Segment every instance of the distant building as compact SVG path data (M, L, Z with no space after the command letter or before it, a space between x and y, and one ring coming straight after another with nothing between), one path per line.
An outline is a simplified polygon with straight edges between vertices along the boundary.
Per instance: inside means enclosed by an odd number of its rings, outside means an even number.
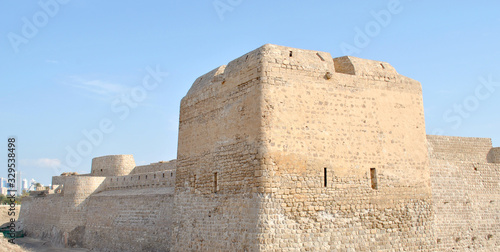
M16 195L19 196L22 194L22 173L21 171L17 171L16 174L16 182L15 187L17 191L16 190Z
M36 190L36 186L34 185L36 185L36 181L33 179L31 179L29 185L29 190L35 191Z
M4 187L6 188L8 187L7 180L6 178L1 177L0 180L0 187Z
M0 187L0 194L5 195L7 195L7 192L8 188L4 187Z
M8 194L8 190L10 189L8 182L7 184L8 180L6 178L0 177L0 193L4 195L7 195Z
M27 179L22 179L22 190L23 190L27 191L28 189L29 188Z

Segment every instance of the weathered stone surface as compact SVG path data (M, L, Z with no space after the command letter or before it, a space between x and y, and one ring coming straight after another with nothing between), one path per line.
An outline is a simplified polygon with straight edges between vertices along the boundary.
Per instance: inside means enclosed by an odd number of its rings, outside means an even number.
M91 174L94 176L109 176L126 175L130 173L135 166L135 162L132 155L108 155L110 156L97 157L92 160L92 165Z
M491 139L485 138L474 138L439 136L427 136L430 156L432 194L433 198L433 206L435 214L435 222L434 227L438 250L449 250L450 248L475 251L481 250L486 251L498 251L500 243L500 164L492 162L486 158L492 149Z
M421 87L419 82L401 75L388 63L347 56L333 59L329 53L292 48L267 44L199 77L181 102L177 160L136 167L131 155L98 157L93 160L91 174L53 177L53 183L60 189L49 191L46 197L31 198L23 204L21 216L26 231L31 235L49 238L67 246L78 245L101 251L387 251L498 250L500 245L499 222L500 149L492 148L490 139L426 136Z

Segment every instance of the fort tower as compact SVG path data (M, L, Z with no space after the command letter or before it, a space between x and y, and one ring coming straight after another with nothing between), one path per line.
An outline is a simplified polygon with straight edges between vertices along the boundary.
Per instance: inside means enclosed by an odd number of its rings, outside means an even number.
M407 248L428 248L433 242L431 229L432 215L430 183L421 87L417 81L402 76L388 63L350 57L332 58L329 53L291 48L267 44L198 78L181 103L176 191L175 200L176 211L175 250L210 248L224 250L230 247L239 250L268 250L301 248L330 250L338 247L337 239L342 239L345 247L349 242L384 249L401 247L404 243ZM220 242L219 233L228 235L226 242Z

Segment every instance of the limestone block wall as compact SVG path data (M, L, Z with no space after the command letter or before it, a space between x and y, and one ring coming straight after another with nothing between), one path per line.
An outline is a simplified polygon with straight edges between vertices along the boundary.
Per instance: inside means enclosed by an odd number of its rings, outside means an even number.
M388 63L363 60L351 57L332 59L328 53L269 45L265 45L197 79L181 104L179 142L175 205L184 215L176 215L174 226L174 250L206 249L227 250L234 249L241 250L255 243L261 251L304 249L375 249L387 250L405 247L411 250L433 248L431 194L421 88L419 83L400 75ZM246 224L244 235L231 225L241 217L236 214L233 202L249 202L257 206L250 216L239 221ZM210 232L235 235L231 244L213 237ZM215 223L210 221L213 212L220 213L220 221Z
M261 206L263 196L255 193L243 194L215 194L211 195L191 194L187 192L182 192L179 198L176 192L175 199L175 207L173 218L172 241L173 245L170 251L261 251L261 244L258 240L260 230L258 225L259 215L265 213Z
M58 185L64 185L65 179L68 177L66 176L53 176L52 179L52 184L53 186Z
M486 157L491 146L491 140L486 138L474 138L439 136L427 135L431 170L432 194L434 203L436 248L442 250L496 251L500 249L500 218L498 214L500 210L500 164L486 162Z
M489 163L500 163L500 147L495 147L497 148L492 148L488 153L487 159Z
M431 249L433 245L432 222L432 207L421 88L418 82L400 75L387 63L348 57L333 60L328 53L269 45L263 48L262 78L263 94L262 114L264 142L263 165L258 167L256 174L264 185L263 191L270 196L261 204L266 213L261 215L264 231L260 238L266 251L289 250L299 247L308 250L390 250L404 247L409 250Z
M173 202L173 196L174 188L163 188L129 189L121 190L105 191L94 194L89 199L88 208L88 217L85 229L84 247L101 251L171 251L171 237Z
M259 183L255 176L255 167L260 165L257 155L261 143L260 106L262 97L259 84L262 73L260 49L257 49L198 78L181 102L177 165L173 241L173 251L254 251L259 245L257 238L258 229L257 225L260 197L255 193Z
M450 136L442 136L428 135L427 139L431 144L428 148L432 148L430 152L432 159L436 159L454 161L475 162L484 163L488 162L487 158L488 154L492 148L492 144L491 139L487 138L460 137Z
M23 229L30 236L51 240L53 243L66 246L82 246L83 238L83 234L88 216L87 212L88 196L103 189L103 184L105 177L85 176L69 176L64 179L64 188L62 193L50 194L44 197L30 197L23 200L20 216L20 220L23 224Z
M135 173L132 175L119 176L107 177L104 183L106 190L110 190L129 189L138 188L161 187L174 187L176 178L176 170L164 170L160 171L143 173Z
M135 167L135 161L132 155L108 155L110 156L105 156L93 158L92 161L91 176L117 176L126 175L130 173Z
M175 170L177 165L177 164L176 160L171 160L167 162L162 161L156 163L152 163L148 165L137 166L129 173L132 174L136 174L152 172L168 170Z
M50 240L54 243L59 244L63 244L63 233L59 225L61 216L63 212L62 204L63 200L63 196L60 194L52 194L45 197L25 197L23 200L20 211L19 222L21 223L21 227L25 232L27 236Z
M259 118L261 93L259 89L260 72L259 67L259 50L255 50L231 62L226 66L222 66L198 78L181 102L179 139L177 165L177 180L176 184L178 188L193 187L189 184L195 184L197 190L203 193L213 193L213 179L216 171L220 185L220 190L231 193L251 192L255 184L253 166L259 143L260 122ZM231 169L224 173L225 169ZM239 169L234 169L237 165Z
M64 196L61 203L61 213L60 220L58 225L63 233L63 244L69 246L82 246L83 238L83 234L85 230L85 224L87 219L92 216L87 216L88 197L94 193L104 190L104 186L103 183L106 177L86 176L71 176L66 179L63 191Z
M380 187L404 187L408 185L429 185L425 128L421 87L418 82L400 75L387 63L348 57L356 71L355 75L335 72L334 62L328 53L275 46L269 46L269 61L263 61L266 77L264 82L263 127L265 134L267 151L281 157L294 156L305 161L312 158L324 164L317 169L322 174L324 166L334 170L337 175L354 175L360 178L367 175L372 167L384 174L388 183L380 183ZM330 79L325 78L327 72L331 74ZM384 70L386 75L382 76Z

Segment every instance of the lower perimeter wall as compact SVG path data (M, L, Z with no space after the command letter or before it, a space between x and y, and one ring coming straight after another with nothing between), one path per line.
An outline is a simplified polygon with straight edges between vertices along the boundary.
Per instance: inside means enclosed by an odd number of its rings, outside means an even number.
M500 251L500 164L494 163L487 163L486 158L488 152L491 148L491 140L486 138L473 138L438 136L427 136L430 159L432 192L435 221L434 225L436 241L436 247L438 251L448 251L452 250L467 251Z
M248 193L236 195L232 194L215 193L211 194L201 194L187 190L177 190L175 197L175 208L173 217L174 221L172 235L172 241L174 245L171 251L262 251L260 243L258 240L259 236L258 221L259 212L262 196L257 193Z
M307 192L319 196L308 202L304 202L306 191L299 195L292 195L284 192L291 189L283 187L276 193L251 193L239 195L211 194L198 194L186 191L176 193L173 229L172 234L173 251L399 251L432 251L435 244L432 231L432 207L426 199L407 199L394 197L390 200L385 200L381 197L371 197L368 192L351 198L345 195L354 191L345 188L335 188L323 193ZM294 203L290 201L291 197L295 198ZM303 208L299 213L295 210Z
M84 247L98 251L170 251L172 244L170 239L172 222L173 198L173 188L163 187L165 188L152 188L106 191L95 194L89 198L88 215L89 217L85 226Z
M27 197L23 202L21 209L19 221L22 223L22 228L29 236L41 238L49 240L55 245L71 247L81 247L85 225L87 218L88 196L100 190L100 187L105 178L104 177L78 176L72 176L65 179L65 185L62 193L54 194L50 194L43 197Z
M309 203L303 202L306 208L312 209L301 212L295 212L288 207L295 205L284 195L278 195L269 198L262 204L267 213L262 216L262 222L267 224L261 239L262 251L431 251L434 245L432 230L432 209L428 201L419 199L386 200L388 206L384 206L384 199L368 199L367 194L351 197L347 197L341 193L332 193L328 197L326 193L318 196L317 200L310 199ZM303 201L298 196L294 202Z
M63 202L63 196L60 194L54 194L43 197L25 197L23 200L20 211L20 216L21 228L25 231L26 235L46 240L50 240L53 244L64 244L63 237L63 233L61 230L59 225L62 212L61 206Z
M500 251L500 165L494 164L443 161L439 160L431 160L433 193L435 216L435 231L437 242L437 248L442 250L451 249L478 251Z

